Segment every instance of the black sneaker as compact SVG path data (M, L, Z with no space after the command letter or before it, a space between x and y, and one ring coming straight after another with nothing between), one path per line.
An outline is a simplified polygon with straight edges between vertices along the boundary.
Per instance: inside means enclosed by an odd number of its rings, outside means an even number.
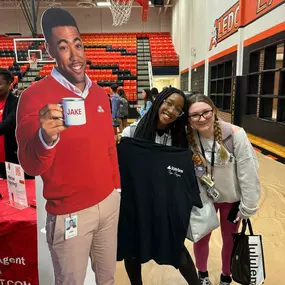
M202 272L198 271L198 275L201 285L212 285L212 282L209 280L208 275L208 271L204 272Z
M232 281L232 280L231 276L226 276L222 274L221 273L220 280L220 285L229 285Z

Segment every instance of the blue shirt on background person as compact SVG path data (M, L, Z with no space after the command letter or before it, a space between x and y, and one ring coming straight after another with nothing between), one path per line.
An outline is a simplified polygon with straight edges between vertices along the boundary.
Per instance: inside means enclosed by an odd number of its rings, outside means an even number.
M146 104L146 106L145 107L141 107L139 111L140 116L143 117L148 111L151 107L152 106L152 102L151 101L147 101Z
M111 100L112 108L112 119L114 119L118 118L118 114L120 106L120 96L116 93L115 93L112 98Z

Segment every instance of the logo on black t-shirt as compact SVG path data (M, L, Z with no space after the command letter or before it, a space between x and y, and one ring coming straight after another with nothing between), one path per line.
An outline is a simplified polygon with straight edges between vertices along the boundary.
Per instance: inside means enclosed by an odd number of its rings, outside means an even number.
M181 177L181 175L182 175L184 171L182 169L175 167L169 165L167 168L169 175L175 175L177 177Z

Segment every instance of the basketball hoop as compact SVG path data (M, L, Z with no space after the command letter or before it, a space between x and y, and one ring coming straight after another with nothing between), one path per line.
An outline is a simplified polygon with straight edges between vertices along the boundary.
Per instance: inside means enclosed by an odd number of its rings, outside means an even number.
M113 26L120 26L123 24L127 23L128 19L129 20L131 13L132 3L133 5L134 0L108 0L106 1L110 3L109 9L110 8L113 18Z

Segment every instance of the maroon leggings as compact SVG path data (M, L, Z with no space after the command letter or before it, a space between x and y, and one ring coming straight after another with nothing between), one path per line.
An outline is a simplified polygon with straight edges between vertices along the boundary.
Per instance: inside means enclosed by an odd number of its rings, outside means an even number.
M215 205L216 211L220 211L220 224L223 242L222 251L222 273L229 276L231 275L230 264L231 255L233 246L233 241L232 234L237 232L239 224L235 225L236 224L230 223L227 219L228 215L233 205L232 203L216 203ZM194 251L196 262L196 266L199 271L203 272L207 271L207 264L209 253L209 244L211 233L202 239L195 243L194 244Z

